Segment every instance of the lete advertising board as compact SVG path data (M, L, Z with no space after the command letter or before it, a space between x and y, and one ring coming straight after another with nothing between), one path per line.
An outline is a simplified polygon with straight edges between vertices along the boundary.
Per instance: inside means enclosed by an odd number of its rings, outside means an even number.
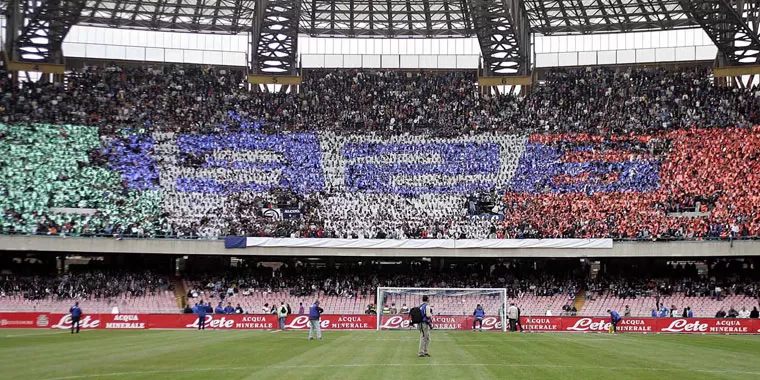
M46 313L0 313L0 328L48 328L50 325L50 316Z
M441 330L469 330L473 328L474 317L470 316L433 316L432 323L434 329ZM381 323L380 328L389 330L398 329L405 329L410 328L410 321L408 316L396 315L386 315L381 317ZM486 317L483 319L482 330L502 330L502 325L500 318L494 317Z
M239 314L224 315L214 314L207 314L204 319L206 329L221 329L228 330L241 329L268 330L277 328L277 317L273 315ZM148 323L149 329L198 329L200 320L198 316L193 314L182 314L174 315L160 314L150 315Z
M712 318L625 318L618 324L618 331L625 333L687 333L710 334L760 334L760 320L729 318L720 319ZM191 314L85 314L80 320L80 328L84 330L93 329L197 329L199 325L199 316ZM522 330L534 332L607 332L610 326L610 318L602 317L521 317ZM278 320L275 315L252 314L236 314L228 315L208 314L204 319L207 329L273 330L279 328ZM39 328L68 329L72 328L72 318L66 314L32 313L0 313L0 328ZM372 315L323 315L320 321L320 328L327 330L373 330L377 328L377 317ZM433 316L433 328L440 330L471 330L474 321L473 316ZM408 316L396 315L387 315L380 318L380 329L390 330L412 329ZM291 330L305 330L309 328L308 316L302 315L291 315L286 318L285 327ZM501 318L487 317L483 319L482 330L502 330Z

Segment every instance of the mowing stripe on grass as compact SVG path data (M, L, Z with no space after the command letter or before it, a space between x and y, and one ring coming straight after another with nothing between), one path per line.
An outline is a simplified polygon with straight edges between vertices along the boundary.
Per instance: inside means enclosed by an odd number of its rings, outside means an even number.
M540 364L521 364L473 363L419 363L415 364L383 363L373 364L337 364L315 365L284 365L262 366L224 367L194 368L181 369L119 372L46 378L39 380L68 380L128 376L173 373L184 373L252 370L265 368L278 370L301 369L336 368L396 367L490 367L554 369L569 369L573 370L590 369L655 372L674 372L697 373L716 373L746 375L760 375L760 372L738 371L726 369L716 370L707 370L688 368L653 368L631 367L583 366Z
M49 335L71 334L71 332L69 331L54 331L56 332L35 333L22 334L6 335L3 337L7 338L28 337L42 336Z

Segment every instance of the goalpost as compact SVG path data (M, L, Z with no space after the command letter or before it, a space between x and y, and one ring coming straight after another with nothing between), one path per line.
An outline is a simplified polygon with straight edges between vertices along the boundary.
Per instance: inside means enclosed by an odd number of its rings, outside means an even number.
M461 321L466 320L471 321L477 304L481 304L484 309L487 321L493 322L495 317L496 324L489 323L489 328L498 327L498 330L507 331L506 315L507 299L505 288L428 288L378 287L376 296L377 308L377 330L404 327L408 326L409 316L401 313L402 306L406 305L409 309L419 306L422 302L422 296L427 295L430 299L429 303L433 311L434 319L443 319L450 316L449 319ZM385 305L392 309L395 303L396 313L391 310L385 315L383 311Z

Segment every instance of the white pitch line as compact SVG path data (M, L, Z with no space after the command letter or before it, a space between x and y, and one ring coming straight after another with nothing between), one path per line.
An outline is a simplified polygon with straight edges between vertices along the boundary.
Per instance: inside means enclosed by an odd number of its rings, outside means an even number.
M561 369L607 370L620 371L627 370L657 372L670 372L703 373L709 374L713 373L747 375L760 375L760 372L727 370L727 369L706 370L686 368L659 368L625 367L585 366L538 364L534 365L528 364L502 364L470 363L416 363L410 364L390 363L375 364L292 365L255 366L233 367L221 367L159 370L119 372L84 375L77 375L40 379L41 380L66 380L145 375L172 373L183 373L229 371L241 371L261 369L282 369L286 370L293 369L338 368L385 367L498 367L514 368Z
M56 331L54 332L39 333L21 334L6 335L3 337L7 338L26 337L42 336L49 335L71 334L70 331Z

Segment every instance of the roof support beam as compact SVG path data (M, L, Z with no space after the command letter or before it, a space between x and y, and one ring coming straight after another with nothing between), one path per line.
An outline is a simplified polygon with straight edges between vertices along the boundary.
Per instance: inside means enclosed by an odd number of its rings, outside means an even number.
M428 34L428 36L432 36L432 23L431 18L430 5L429 0L423 0L425 23L426 21L426 27ZM412 17L411 12L411 5L409 1L407 1L407 8L409 11L408 17L410 22L409 29L411 32L413 29L411 22Z
M726 0L680 0L682 7L690 13L718 48L717 67L748 65L760 64L760 40L756 32L749 27L742 16L744 9L740 9L741 13L737 12L733 4ZM744 8L743 1L740 6Z
M9 60L17 62L32 62L36 64L47 64L60 65L64 63L64 58L62 50L62 42L72 26L77 23L84 7L85 0L43 0L35 2L18 0L8 4L14 9L9 9L9 31L14 34L12 38L9 33Z
M297 47L301 5L299 0L257 0L256 3L252 35L251 58L251 70L253 74L259 74L298 75Z
M517 0L469 0L469 7L483 56L485 76L527 76L531 69L530 42L530 31L527 17L522 10L521 1Z

